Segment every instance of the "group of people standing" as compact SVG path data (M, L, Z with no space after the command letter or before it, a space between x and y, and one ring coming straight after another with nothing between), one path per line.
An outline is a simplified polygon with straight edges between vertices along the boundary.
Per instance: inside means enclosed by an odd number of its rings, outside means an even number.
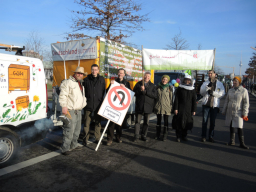
M169 117L173 112L172 126L176 131L176 141L179 142L182 140L187 141L187 131L193 129L193 117L196 113L197 106L196 99L196 94L190 74L185 74L184 80L175 91L173 86L169 86L170 77L167 75L163 75L160 83L156 86L150 81L151 77L150 72L145 72L143 81L138 81L133 90L136 96L135 111L136 115L134 137L134 143L140 139L146 142L148 141L147 136L150 114L155 113L157 116L156 135L154 139L166 141L168 134L168 121ZM79 150L83 148L77 146L77 142L81 129L81 119L84 119L84 130L83 145L86 146L89 138L91 120L93 115L95 120L95 143L99 143L101 132L101 118L97 113L103 101L105 93L105 79L99 75L99 68L97 64L91 65L91 74L84 79L84 68L78 66L73 76L61 83L59 99L63 115L69 112L72 118L71 123L63 128L63 143L61 149L63 155L69 155L72 150ZM226 98L222 113L226 115L226 125L230 126L230 140L229 145L234 145L234 136L235 128L237 128L241 147L248 149L244 144L243 129L243 120L246 120L248 115L249 101L247 90L240 86L242 80L235 76L234 81L234 88L230 89ZM214 134L215 121L219 108L220 99L225 95L224 85L216 79L214 70L209 70L209 80L204 82L200 89L200 93L203 97L202 99L203 111L202 134L202 142L206 142L206 134L208 118L210 117L209 142L214 142L213 138ZM107 132L107 145L110 146L114 139L114 131L116 128L115 141L122 144L122 126L110 122ZM131 89L129 82L125 79L125 70L121 67L118 71L118 78L111 81L111 85L116 81L123 87ZM81 112L84 108L84 116L82 117ZM141 120L143 116L143 124L141 129ZM162 119L163 117L164 125L162 130ZM106 91L109 92L110 84Z

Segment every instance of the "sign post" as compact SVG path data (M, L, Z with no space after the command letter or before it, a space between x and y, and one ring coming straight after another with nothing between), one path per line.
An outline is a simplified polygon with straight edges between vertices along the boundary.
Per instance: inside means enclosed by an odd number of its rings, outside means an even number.
M96 148L95 151L97 151L110 122L111 121L121 126L128 110L131 102L134 95L134 92L124 87L121 87L120 84L115 81L113 85L112 83L111 86L99 110L98 115L99 115L107 119L108 119L107 125L106 125Z

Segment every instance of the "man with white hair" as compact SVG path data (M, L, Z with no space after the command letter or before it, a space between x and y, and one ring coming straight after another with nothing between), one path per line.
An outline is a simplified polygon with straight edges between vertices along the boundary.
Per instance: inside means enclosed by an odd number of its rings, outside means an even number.
M83 148L77 146L77 142L81 129L81 111L86 105L86 100L84 88L82 85L83 80L83 76L85 75L83 67L77 67L75 71L74 70L74 75L69 77L69 79L65 80L61 83L60 90L59 101L60 105L62 108L62 114L66 115L66 114L70 113L71 117L70 123L69 124L64 126L63 129L63 142L61 148L62 154L65 155L69 155L72 149L73 150L79 150Z
M139 81L135 86L133 90L135 92L136 100L135 111L136 115L135 130L135 135L134 142L137 142L139 138L140 132L140 123L143 115L144 119L143 127L141 131L141 140L148 142L146 141L148 141L146 137L147 135L148 128L149 122L149 116L153 111L155 104L155 100L157 97L157 92L156 87L150 80L151 76L151 72L146 72L144 76L144 83L143 85L143 81Z

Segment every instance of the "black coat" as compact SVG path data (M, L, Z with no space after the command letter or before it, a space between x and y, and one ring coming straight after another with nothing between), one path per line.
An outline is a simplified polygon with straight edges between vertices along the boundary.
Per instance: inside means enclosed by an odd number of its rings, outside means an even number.
M85 108L84 107L85 111L97 111L101 105L103 101L105 92L105 80L103 77L99 75L95 78L90 73L84 80L83 84L85 91L85 96L87 99L87 104Z
M139 114L146 113L152 113L155 105L155 99L157 99L157 90L155 85L149 81L147 86L145 88L146 91L141 92L142 81L139 81L135 86L133 90L135 93L136 98L135 111L137 113L141 113Z
M120 84L124 84L126 88L130 89L131 91L130 84L127 80L123 79L121 82L119 78L117 78L114 80ZM107 89L107 93L109 89L110 88L111 84L110 84Z
M176 92L175 99L174 103L173 110L178 110L178 114L173 117L172 125L173 129L184 129L191 130L193 127L193 122L192 113L197 111L196 110L197 105L196 102L196 94L195 89L191 90L188 90L184 88L178 87L177 91Z

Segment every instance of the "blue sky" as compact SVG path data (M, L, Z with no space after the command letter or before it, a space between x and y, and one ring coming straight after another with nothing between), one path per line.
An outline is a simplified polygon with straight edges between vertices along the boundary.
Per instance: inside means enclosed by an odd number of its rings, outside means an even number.
M216 48L216 66L225 66L236 67L235 73L239 75L239 65L242 52L242 61L243 65L242 70L243 75L254 50L250 46L256 47L256 0L174 0L140 0L143 8L141 14L150 12L149 17L151 22L142 24L146 31L134 33L132 37L128 38L126 41L151 49L164 49L174 35L182 31L182 36L189 42L189 49L193 50L198 48L199 42L203 49L212 49ZM45 40L45 46L50 49L50 44L59 41L65 41L65 33L70 32L71 17L72 15L71 10L78 10L78 5L75 4L73 0L28 0L18 1L20 0L8 1L0 0L0 43L23 46L31 31L37 31L40 37ZM232 68L220 68L226 73L232 73ZM94 37L99 34L88 32L87 34ZM0 53L9 53L1 50Z

